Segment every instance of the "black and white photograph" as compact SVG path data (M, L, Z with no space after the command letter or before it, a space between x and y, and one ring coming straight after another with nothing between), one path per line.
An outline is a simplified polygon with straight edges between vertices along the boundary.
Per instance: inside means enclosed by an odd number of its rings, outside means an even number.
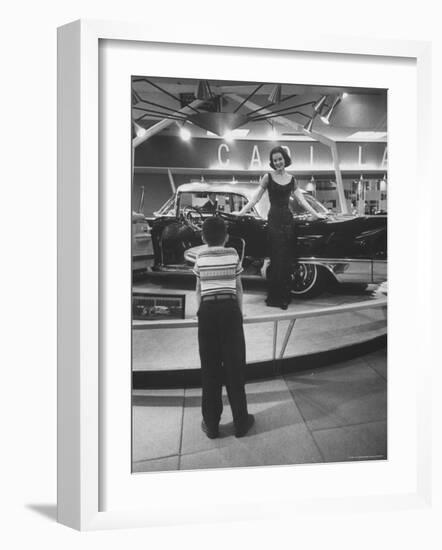
M387 263L388 163L387 90L313 85L306 83L218 81L133 75L131 84L132 170L132 240L133 313L132 330L132 473L144 472L383 460L387 460ZM142 293L186 297L182 319L171 318L165 304L141 304Z
M4 448L2 455L3 548L63 548L97 549L101 539L108 550L125 546L183 550L298 547L312 549L441 549L442 481L438 468L442 458L439 339L440 213L442 190L438 176L442 114L438 100L442 86L442 44L438 3L430 0L402 5L375 0L364 8L348 1L260 5L256 1L192 2L33 2L5 3L3 33L2 140L3 332L2 340Z

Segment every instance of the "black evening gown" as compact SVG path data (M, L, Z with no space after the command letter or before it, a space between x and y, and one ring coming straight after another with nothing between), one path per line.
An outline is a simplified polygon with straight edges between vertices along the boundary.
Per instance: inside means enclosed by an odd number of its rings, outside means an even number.
M295 231L292 211L289 209L289 199L294 190L296 185L294 176L287 185L280 185L273 180L271 174L268 174L268 182L267 189L271 206L268 217L268 228L270 255L270 264L268 278L268 291L267 302L278 305L290 302L291 295L290 291L291 281L291 275L294 258L295 236Z

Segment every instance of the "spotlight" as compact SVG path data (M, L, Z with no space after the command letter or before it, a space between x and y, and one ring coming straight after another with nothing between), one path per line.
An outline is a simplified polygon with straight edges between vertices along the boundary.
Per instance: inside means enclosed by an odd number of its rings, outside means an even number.
M141 137L146 133L146 129L139 125L137 122L133 121L133 122L135 133L137 137Z
M278 137L278 134L275 128L271 128L270 132L269 130L269 135L270 139L276 141Z
M226 132L222 136L224 140L229 143L233 142L235 138L232 130L230 130Z
M340 103L341 99L341 96L337 96L331 106L325 114L320 116L321 119L323 123L329 125L331 116L336 106Z
M323 95L313 106L314 111L318 114L321 110L326 100L327 96L325 95Z
M278 139L278 133L275 128L273 124L269 121L266 121L269 123L270 127L269 131L268 132L268 136L270 140L275 141Z
M305 124L304 128L307 132L311 132L312 130L313 123L314 119L314 117L313 117Z
M192 136L190 131L187 127L186 129L184 126L180 128L180 136L183 141L188 141L190 140Z

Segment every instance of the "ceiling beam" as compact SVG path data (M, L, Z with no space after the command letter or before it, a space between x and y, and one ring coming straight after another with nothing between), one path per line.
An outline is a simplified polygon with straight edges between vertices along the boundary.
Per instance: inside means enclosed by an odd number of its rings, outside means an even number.
M142 136L138 136L133 139L132 144L134 149L144 142L170 125L175 123L175 121L170 119L164 119L159 122L146 130ZM176 112L185 115L194 113L193 109L198 107L206 101L197 99L191 103L187 106Z

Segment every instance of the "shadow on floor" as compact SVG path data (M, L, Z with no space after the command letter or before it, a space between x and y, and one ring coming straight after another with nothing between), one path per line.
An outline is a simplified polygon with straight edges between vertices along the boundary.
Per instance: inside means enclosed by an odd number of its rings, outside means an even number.
M57 520L57 506L54 504L26 504L26 508L33 511L50 520L55 521Z

